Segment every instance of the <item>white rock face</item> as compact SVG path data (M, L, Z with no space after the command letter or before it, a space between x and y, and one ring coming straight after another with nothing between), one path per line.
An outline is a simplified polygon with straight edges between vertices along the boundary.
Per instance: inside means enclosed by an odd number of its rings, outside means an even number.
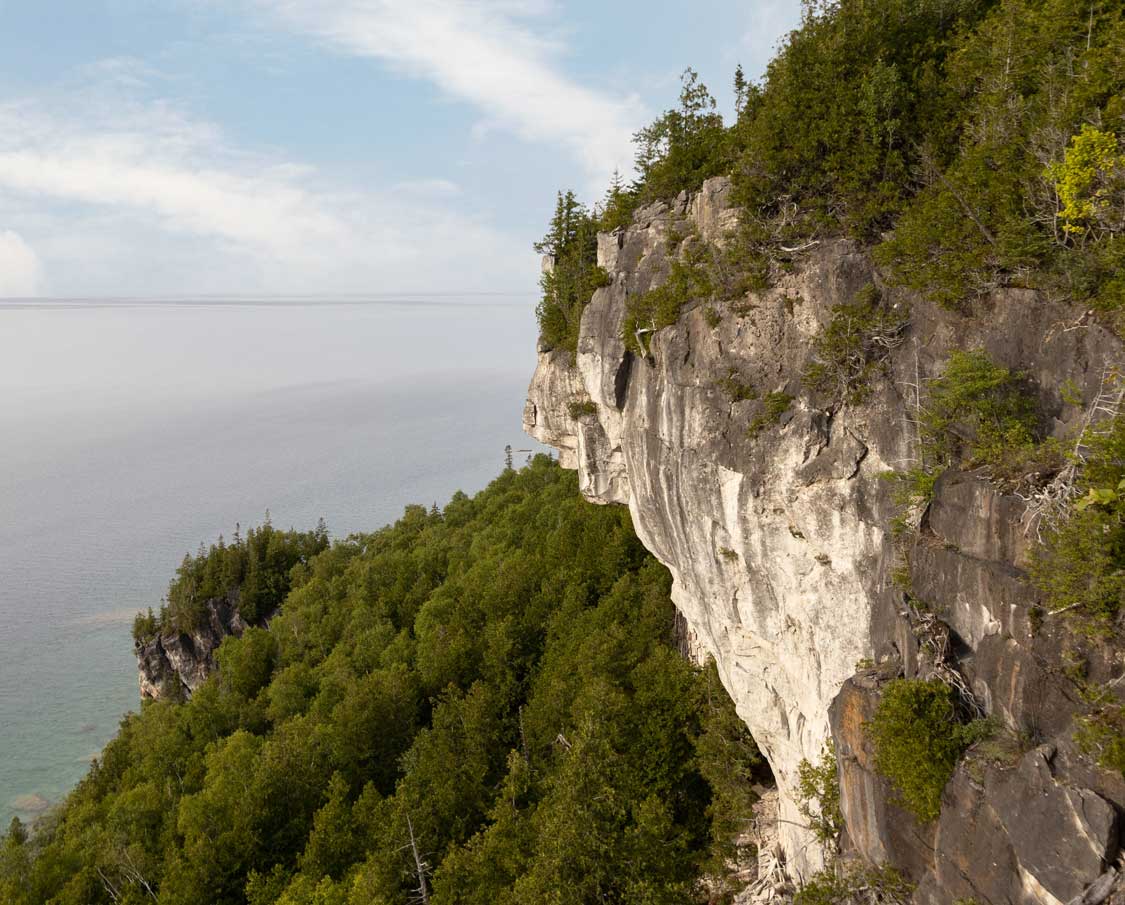
M780 420L750 437L747 426L762 409L762 400L733 401L721 382L731 376L763 396L774 391L799 396L798 382L816 335L835 304L843 303L872 278L867 261L846 241L816 248L801 269L767 292L718 309L720 325L710 327L701 308L686 311L677 324L653 335L650 358L629 354L620 336L626 297L659 283L666 276L668 226L686 218L714 242L733 222L727 180L710 180L697 197L646 209L629 230L599 237L599 260L612 276L612 285L598 291L584 312L575 367L566 351L542 351L530 390L524 428L536 438L559 449L562 465L578 469L582 493L594 502L628 504L638 536L674 576L673 598L703 648L714 657L725 685L774 771L780 790L779 837L792 873L803 878L820 866L823 856L798 811L795 792L800 761L816 761L829 734L828 706L861 659L875 656L878 607L891 605L892 542L884 529L890 513L887 487L877 476L908 456L895 439L906 433L884 413L903 410L889 383L867 405L830 414L796 400ZM598 413L571 418L569 403L592 400Z

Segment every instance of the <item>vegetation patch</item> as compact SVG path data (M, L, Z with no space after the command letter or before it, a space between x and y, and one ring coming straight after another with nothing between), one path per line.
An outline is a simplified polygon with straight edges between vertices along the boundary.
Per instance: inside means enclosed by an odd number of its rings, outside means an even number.
M813 360L804 371L803 384L809 390L831 396L838 401L855 404L863 401L870 392L872 379L885 368L886 359L901 342L909 323L908 313L884 306L878 290L872 283L858 292L852 303L834 306L831 321L816 340Z
M954 690L939 680L917 680L895 679L885 686L874 716L867 728L874 746L876 769L893 785L902 805L924 823L934 820L940 813L942 792L965 750L987 732L982 722L965 723L958 719Z
M1105 635L1110 632L1125 600L1125 416L1118 415L1087 430L1078 445L1079 457L1076 462L1072 502L1064 511L1062 517L1041 528L1042 543L1033 550L1031 573L1034 582L1043 593L1043 603L1048 614L1067 613L1075 624L1092 634Z
M769 393L762 402L759 412L749 424L747 432L749 437L755 437L770 426L776 425L791 406L794 397L782 391Z
M578 420L584 417L595 415L597 414L597 406L592 400L586 399L581 400L573 400L568 405L568 414L574 420Z
M752 384L745 380L736 369L731 368L726 375L718 381L718 385L733 403L756 400L759 394Z
M713 659L705 669L701 713L701 732L696 742L699 770L712 792L706 815L710 821L711 847L703 867L715 877L727 873L731 864L742 866L747 857L756 853L740 850L738 842L753 814L753 807L757 800L753 787L768 771L757 747L745 724L737 714L719 678Z
M712 301L715 294L715 285L712 275L714 249L696 235L691 235L683 240L677 255L671 262L669 274L665 282L646 292L626 298L626 313L622 327L622 338L627 348L642 355L648 356L652 334L677 322L686 306L693 301ZM675 250L677 236L670 236L669 247Z
M681 90L678 107L668 110L633 137L637 148L636 164L639 175L633 194L638 205L675 198L680 192L697 190L707 178L731 172L733 146L730 134L716 110L716 101L694 70L689 68L681 75Z
M243 537L237 526L231 543L221 538L207 550L201 546L196 556L186 555L170 585L164 604L155 616L151 609L135 618L133 629L134 640L143 643L161 634L194 632L206 617L208 601L220 599L237 601L238 613L252 626L277 609L292 586L293 570L303 568L329 545L328 532L323 522L312 532L282 531L273 528L268 520L262 526L250 529Z
M1035 447L1040 426L1035 399L1031 393L1025 376L997 365L982 351L953 351L942 376L929 385L928 396L919 417L922 439L924 461L931 466L982 465L1001 466L1015 454Z
M1078 719L1074 739L1080 750L1095 760L1102 767L1125 777L1125 707L1107 688L1100 692L1101 704L1091 713Z
M909 905L915 887L908 882L895 870L889 866L873 867L858 863L844 863L836 862L810 879L794 898L794 905L869 905L874 902L883 905Z
M831 739L826 743L819 760L815 765L803 758L799 765L798 778L799 811L822 844L835 846L844 827L840 806L841 795L837 762L834 744Z

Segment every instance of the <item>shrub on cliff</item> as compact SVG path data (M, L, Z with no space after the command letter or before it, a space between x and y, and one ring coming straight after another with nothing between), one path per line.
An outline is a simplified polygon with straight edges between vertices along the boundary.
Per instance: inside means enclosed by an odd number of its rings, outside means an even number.
M942 792L966 748L980 736L980 726L959 722L951 688L937 679L928 681L897 679L887 684L868 728L874 747L876 769L893 784L902 805L924 823L935 819L940 813Z
M922 437L923 457L927 467L938 468L961 464L1003 466L1005 461L1034 446L1039 432L1039 420L1035 398L1024 376L997 365L981 350L952 352L941 377L931 382L919 418Z
M691 902L696 878L749 816L757 751L712 672L703 674L673 650L669 574L637 542L625 509L590 505L579 497L576 477L542 456L518 472L510 469L474 498L458 493L442 511L410 506L395 526L334 543L299 566L281 612L267 627L224 640L217 670L183 705L156 700L128 717L81 784L29 840L18 826L0 845L0 897L6 905L106 905L157 900L165 905L274 905L400 903L415 900L423 883L433 905L533 902Z
M902 280L952 308L1000 284L1034 285L1107 307L1121 303L1113 259L1120 263L1123 220L1102 221L1094 209L1115 192L1120 205L1122 191L1119 141L1125 130L1125 72L1119 64L1125 53L1125 12L1119 3L1066 0L1005 0L992 6L978 25L958 36L945 70L947 135L956 142L919 135L921 181L917 198L908 206L880 257ZM1096 148L1087 148L1092 123L1098 135Z
M813 876L794 896L794 905L902 905L911 902L915 887L890 866L872 867L859 862L842 863L838 862Z
M652 333L676 323L685 307L691 302L708 301L714 296L716 288L712 273L712 265L716 250L697 235L691 235L682 238L673 234L668 241L673 255L666 279L649 291L628 296L626 300L626 311L621 330L622 339L626 347L643 356L648 356Z
M800 762L798 772L799 811L820 841L827 845L836 846L844 826L840 807L841 795L838 766L834 742L830 738L822 752L820 759L815 765L805 759Z
M1049 612L1070 612L1086 620L1086 627L1100 633L1108 631L1125 601L1125 417L1119 416L1088 430L1084 438L1084 463L1076 484L1077 499L1062 520L1044 527L1042 544L1033 551L1031 572L1034 581L1044 594L1044 602Z
M905 311L895 310L884 304L878 289L871 283L858 292L850 303L834 307L830 322L817 338L814 348L814 357L802 376L803 385L811 390L832 396L837 401L853 403L863 402L871 390L871 380L886 367L885 363L892 350L900 345L910 317Z

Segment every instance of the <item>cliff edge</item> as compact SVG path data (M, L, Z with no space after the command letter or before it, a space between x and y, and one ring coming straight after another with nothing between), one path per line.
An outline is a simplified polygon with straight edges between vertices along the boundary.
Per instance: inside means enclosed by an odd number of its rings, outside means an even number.
M583 310L577 352L541 347L524 414L527 433L559 450L561 464L578 470L582 493L596 503L628 505L639 538L674 575L673 597L704 655L714 656L723 682L774 771L781 797L777 830L791 876L807 881L831 854L802 815L799 772L802 761L818 762L832 741L841 793L842 850L871 865L892 865L915 885L918 902L1069 902L1110 871L1118 855L1118 815L1125 802L1125 782L1077 752L1071 734L1083 705L1063 667L1070 636L1063 621L1038 617L1036 592L1025 579L1034 528L1027 516L1027 500L978 472L949 470L937 482L904 551L892 528L903 509L887 473L919 462L917 416L923 386L942 372L952 350L981 349L997 364L1021 373L1035 393L1049 436L1072 438L1090 414L1123 354L1119 339L1080 312L1026 289L996 289L971 318L933 305L904 290L886 286L865 249L844 238L811 244L771 288L726 301L688 303L675 323L628 347L622 336L628 299L661 284L687 241L722 243L736 219L727 179L710 179L699 193L643 208L629 227L598 236L598 263L611 277ZM939 818L924 823L906 810L874 764L867 726L888 678L953 677L1013 743L1002 757L968 752L945 789ZM842 401L806 389L801 381L835 312L871 284L880 288L888 311L902 311L903 325L863 400ZM1117 652L1095 644L1086 668L1096 681L1120 674Z

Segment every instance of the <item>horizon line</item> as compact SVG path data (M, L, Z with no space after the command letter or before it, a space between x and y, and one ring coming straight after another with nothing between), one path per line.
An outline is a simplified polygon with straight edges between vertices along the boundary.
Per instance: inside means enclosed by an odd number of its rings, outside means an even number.
M241 293L236 292L226 293L134 294L72 295L0 296L0 303L73 302L111 302L256 301L299 301L334 300L359 301L367 299L380 300L404 298L522 297L532 295L535 291L447 290L434 291L418 290L362 292Z

